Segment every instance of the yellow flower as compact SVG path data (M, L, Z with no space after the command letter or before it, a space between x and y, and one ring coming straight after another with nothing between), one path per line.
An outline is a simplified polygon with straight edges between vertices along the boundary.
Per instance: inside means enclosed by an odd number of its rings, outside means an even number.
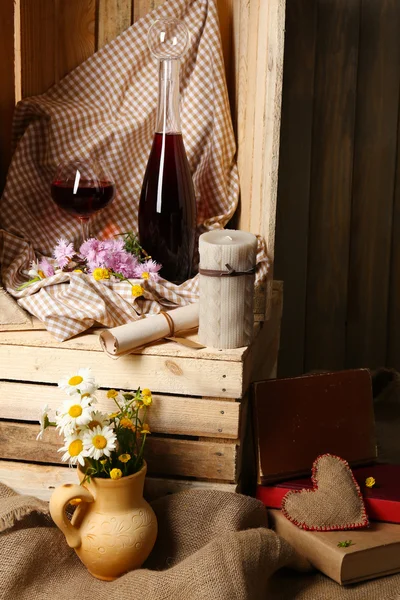
M132 421L132 420L126 417L123 417L120 422L121 427L125 428L130 429L133 431L135 431L135 426Z
M43 271L42 270L38 270L38 275L43 279L46 277Z
M151 390L147 388L144 388L142 391L142 395L147 396L151 396L152 394Z
M74 269L73 272L76 273L80 274L84 272L80 269Z
M121 478L122 476L122 472L120 469L116 468L115 468L110 471L110 478L114 480L117 480Z
M151 432L147 423L144 423L142 426L141 430L141 434L151 434Z
M104 268L95 268L93 272L93 278L97 281L98 281L111 278L110 277L110 272L108 269Z
M107 391L107 398L112 399L117 397L118 396L118 392L116 390L112 389L111 389Z
M144 291L142 286L138 284L136 284L132 286L132 296L134 297L138 297L142 296Z
M369 488L371 488L375 486L376 482L375 478L371 477L367 477L365 481L365 486Z
M142 400L136 400L135 405L137 409L139 409L143 408L144 404Z
M143 395L142 401L145 406L150 406L152 403L152 396L150 395Z
M144 272L141 274L141 278L147 280L151 277L150 276L149 272Z
M108 461L108 459L103 459L99 461L101 462L100 463L103 465L105 465Z
M119 461L123 463L127 463L131 458L131 455L127 453L123 454L121 454L118 458Z

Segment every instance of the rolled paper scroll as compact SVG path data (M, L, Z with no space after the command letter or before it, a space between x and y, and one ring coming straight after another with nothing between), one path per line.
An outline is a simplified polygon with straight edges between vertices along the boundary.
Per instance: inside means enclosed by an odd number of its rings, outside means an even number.
M257 247L257 239L253 234L241 231L229 230L214 230L201 235L199 239L200 262L199 341L204 345L220 349L230 349L249 345L253 337L254 323L253 311L255 271Z
M174 336L179 332L197 328L199 321L199 306L197 302L186 306L177 308L171 311L148 317L104 331L100 335L100 342L103 349L107 354L114 358L129 353L135 349L164 338L175 339ZM191 347L193 343L197 347L202 347L189 340Z

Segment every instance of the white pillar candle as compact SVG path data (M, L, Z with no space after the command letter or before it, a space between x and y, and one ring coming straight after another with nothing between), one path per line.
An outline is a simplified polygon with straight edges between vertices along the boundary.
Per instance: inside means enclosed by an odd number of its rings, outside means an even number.
M253 336L254 323L253 304L255 274L245 274L230 276L209 276L213 274L202 274L203 271L229 272L226 264L240 274L256 267L257 239L253 234L241 231L231 230L214 230L201 235L199 239L200 265L199 334L199 341L206 346L222 349L236 348L249 345Z

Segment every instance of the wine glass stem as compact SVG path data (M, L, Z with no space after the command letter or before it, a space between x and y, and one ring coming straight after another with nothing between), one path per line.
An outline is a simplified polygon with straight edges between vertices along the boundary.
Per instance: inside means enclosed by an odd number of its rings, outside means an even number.
M90 234L89 233L89 218L80 218L82 235L82 243L89 239Z

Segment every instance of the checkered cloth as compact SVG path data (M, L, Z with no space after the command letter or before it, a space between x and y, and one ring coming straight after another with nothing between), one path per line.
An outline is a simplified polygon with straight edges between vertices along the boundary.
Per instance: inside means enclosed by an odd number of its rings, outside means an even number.
M148 49L146 39L149 26L157 18L176 17L185 21L192 35L189 49L183 61L181 71L181 106L183 134L196 192L199 232L225 226L237 208L239 190L234 137L232 130L215 0L167 0L162 6L143 18L81 65L45 94L24 100L17 105L14 119L15 151L0 206L3 231L0 257L4 285L23 307L43 321L50 332L60 341L70 338L96 323L111 327L135 320L145 313L157 313L161 308L185 305L198 299L198 277L177 286L164 280L154 283L146 282L144 298L133 299L129 283L97 282L89 275L64 273L50 277L16 293L16 287L25 281L30 262L39 256L50 256L59 237L63 236L77 245L80 235L78 222L66 214L53 203L50 193L50 184L54 175L54 165L62 161L95 155L105 161L117 184L117 196L112 204L91 219L91 234L104 240L118 233L138 229L138 207L142 182L154 134L158 88L157 67ZM257 282L265 278L268 270L268 261L264 245L260 239Z

